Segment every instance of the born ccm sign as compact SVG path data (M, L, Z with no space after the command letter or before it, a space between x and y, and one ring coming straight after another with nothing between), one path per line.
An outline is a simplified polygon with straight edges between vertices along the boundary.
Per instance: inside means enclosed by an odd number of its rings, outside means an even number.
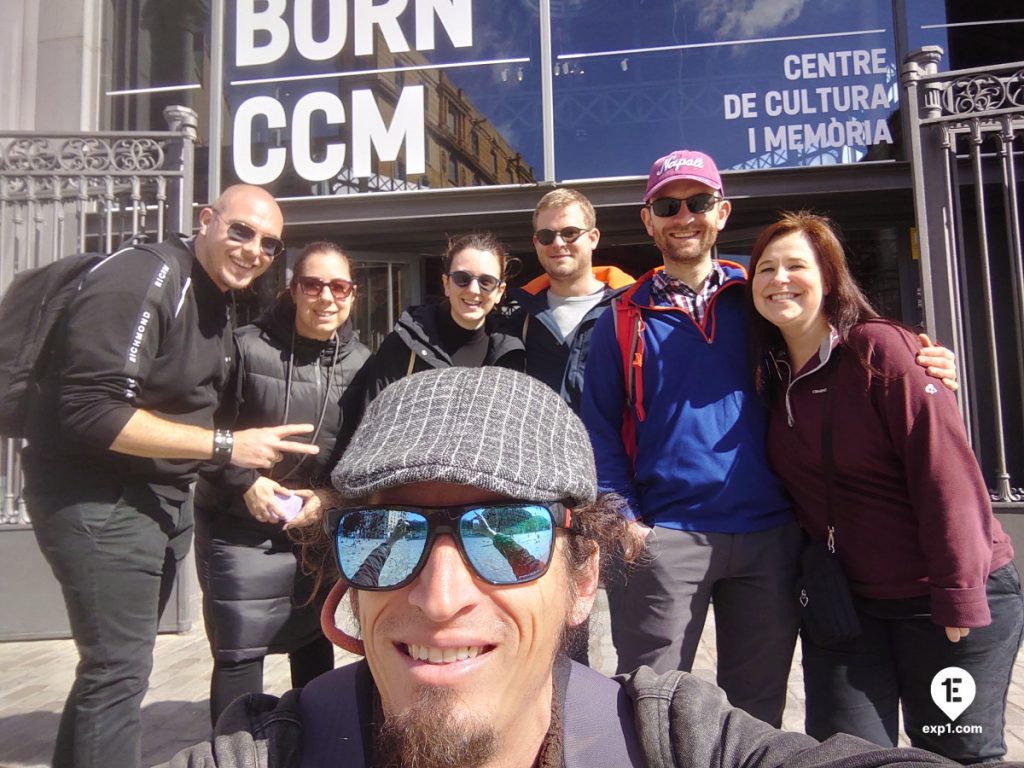
M281 176L289 160L289 148L272 146L258 163L253 154L253 133L257 121L264 121L268 129L284 129L290 131L290 159L298 176L314 183L338 176L348 161L354 178L371 176L371 149L383 161L395 161L404 145L407 174L420 174L426 172L426 93L423 84L402 87L389 122L382 113L371 89L353 89L348 107L335 92L311 91L294 102L290 115L278 98L262 95L244 100L235 111L233 126L233 161L236 174L243 183L269 184ZM292 0L289 14L287 0L236 0L236 65L241 72L250 67L273 65L293 50L304 60L315 63L332 59L350 45L355 56L373 56L377 31L391 53L434 50L436 28L441 27L454 47L472 47L472 0L412 0L415 32L414 46L409 43L398 21L409 10L410 0ZM330 125L351 124L351 148L343 142L330 143L319 160L311 153L311 134L314 119ZM315 10L327 9L327 24L315 23Z

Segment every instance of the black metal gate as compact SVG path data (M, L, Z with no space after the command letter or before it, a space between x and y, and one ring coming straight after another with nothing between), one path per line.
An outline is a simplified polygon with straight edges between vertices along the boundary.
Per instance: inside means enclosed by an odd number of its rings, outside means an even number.
M997 512L1024 513L1024 357L1024 264L1022 260L1020 208L1024 147L1024 62L942 73L937 71L943 52L939 47L926 47L909 57L901 72L909 132L907 144L912 168L922 283L922 300L927 328L955 351L962 369L961 405L976 455L986 476Z
M162 240L168 233L192 231L194 145L197 135L197 114L185 107L168 107L164 113L171 130L161 133L101 133L55 134L32 132L0 133L0 293L4 293L17 271L43 265L72 253L83 251L109 252L133 236L145 235L152 241ZM21 639L68 635L60 589L38 551L22 497L19 441L0 438L0 639ZM189 595L178 589L165 614L161 629L187 629L190 621Z

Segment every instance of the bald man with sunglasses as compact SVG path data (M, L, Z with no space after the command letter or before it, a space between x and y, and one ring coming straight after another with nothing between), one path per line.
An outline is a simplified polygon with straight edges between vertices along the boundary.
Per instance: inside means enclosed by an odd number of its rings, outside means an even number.
M204 462L261 468L280 460L283 452L316 453L316 447L287 439L313 430L311 425L286 425L236 432L214 429L214 416L230 369L231 341L228 291L247 287L283 252L281 211L273 197L261 188L241 185L228 188L212 206L202 209L195 238L118 250L90 271L62 319L57 343L28 418L28 446L24 449L25 497L38 542L62 588L80 660L60 724L53 763L56 768L131 768L141 763L140 704L147 688L158 621L192 537L190 486Z

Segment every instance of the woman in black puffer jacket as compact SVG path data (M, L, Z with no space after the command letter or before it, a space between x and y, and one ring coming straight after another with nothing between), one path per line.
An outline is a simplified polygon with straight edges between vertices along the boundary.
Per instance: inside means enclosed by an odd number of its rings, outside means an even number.
M312 488L329 484L329 472L358 422L364 395L363 368L371 353L357 338L348 320L356 293L348 259L336 244L321 242L308 245L297 262L289 289L257 323L239 328L234 335L236 357L232 385L219 421L235 429L289 423L315 424L314 434L293 439L309 439L321 449L316 456L285 455L265 474L228 465L220 474L201 479L196 490L196 552L206 629L214 659L211 687L211 715L214 722L229 703L242 694L262 691L263 661L266 653L288 653L295 688L333 667L333 648L320 631L318 601L310 601L311 582L302 572L286 526L300 522L289 509L288 495L293 503L310 497Z

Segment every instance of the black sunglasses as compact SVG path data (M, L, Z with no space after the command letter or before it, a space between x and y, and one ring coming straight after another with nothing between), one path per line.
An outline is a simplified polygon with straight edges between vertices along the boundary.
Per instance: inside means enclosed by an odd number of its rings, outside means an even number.
M539 243L543 245L551 245L555 240L559 235L565 243L573 243L583 234L592 230L593 228L581 228L570 226L560 230L542 229L536 231L534 235Z
M308 297L319 297L325 287L329 288L330 292L334 299L341 300L346 299L356 291L356 284L350 280L339 279L324 281L318 278L309 276L299 276L294 279L303 294Z
M448 278L459 288L468 288L475 279L481 291L485 293L490 293L496 289L501 283L500 279L491 275L486 274L476 275L470 272L463 270L459 270L447 273Z
M411 583L423 568L438 536L445 533L452 536L466 565L482 581L495 585L515 585L535 580L546 572L553 554L556 528L573 531L571 510L560 503L513 502L449 507L376 505L360 507L328 509L324 519L324 531L334 539L337 561L342 579L356 589L379 591L399 589Z
M652 212L659 217L671 217L677 215L684 203L689 212L695 214L707 213L723 198L707 193L700 193L684 199L680 199L667 197L654 200L649 205Z
M242 221L224 219L218 211L214 210L214 215L228 224L226 229L229 240L242 244L250 242L260 234L252 227ZM284 251L285 245L281 239L272 236L262 235L260 239L259 246L262 253L269 258L275 258Z

